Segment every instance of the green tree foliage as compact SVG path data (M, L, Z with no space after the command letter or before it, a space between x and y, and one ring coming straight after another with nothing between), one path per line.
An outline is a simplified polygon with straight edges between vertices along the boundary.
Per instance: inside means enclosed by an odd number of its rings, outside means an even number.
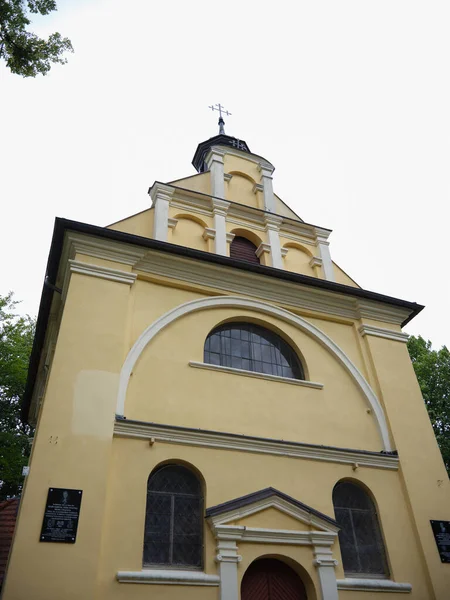
M29 317L18 317L15 311L17 303L11 293L4 297L0 296L0 500L20 493L22 485L22 467L27 464L30 447L29 439L32 432L29 426L21 420L20 407L25 388L29 361L36 323Z
M61 55L66 51L73 51L70 39L62 38L59 33L52 33L47 40L41 38L25 29L31 22L27 16L27 12L36 14L47 15L57 9L55 0L0 0L0 58L5 60L7 65L13 73L27 77L34 77L39 73L45 75L50 69L53 63L65 64L67 60Z
M408 342L408 349L437 440L448 472L450 475L450 352L445 345L439 350L433 350L430 341L425 341L421 336L417 337L411 336Z

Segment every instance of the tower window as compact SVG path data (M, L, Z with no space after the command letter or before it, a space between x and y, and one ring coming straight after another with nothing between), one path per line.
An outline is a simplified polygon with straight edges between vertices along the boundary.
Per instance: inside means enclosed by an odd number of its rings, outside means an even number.
M375 506L367 492L359 486L351 482L343 481L336 485L333 492L333 502L337 522L340 527L339 539L344 569L346 576L359 576L363 574L382 577L388 576L388 571L385 550Z
M251 241L244 237L240 236L236 236L232 241L230 247L230 257L235 259L242 260L252 263L256 264L260 264L259 258L256 256L256 252L257 248Z
M203 551L203 497L201 483L193 472L181 465L166 465L150 475L147 487L147 498L144 543L144 554L143 559L144 565L160 565L184 567L201 567Z
M287 342L273 332L255 324L238 322L224 324L213 330L207 337L204 348L204 362L212 364L295 379L304 379L304 372L297 355Z

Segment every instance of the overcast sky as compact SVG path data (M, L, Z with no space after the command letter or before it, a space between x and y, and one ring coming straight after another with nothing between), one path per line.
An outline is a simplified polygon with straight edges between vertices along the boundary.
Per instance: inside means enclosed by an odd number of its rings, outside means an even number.
M226 119L226 133L244 139L252 150L275 164L274 189L305 221L333 229L330 239L332 258L364 288L424 304L426 308L405 330L432 340L434 346L450 345L449 233L450 97L449 67L450 47L450 2L426 0L233 1L58 0L59 12L34 20L33 30L41 36L57 31L71 39L75 50L67 65L54 67L48 76L24 79L0 66L1 131L0 136L0 190L2 205L0 295L12 289L22 302L21 312L37 313L55 216L103 226L149 207L148 187L156 180L168 181L195 173L191 162L197 143L217 134L217 116L207 106L220 101L233 115Z

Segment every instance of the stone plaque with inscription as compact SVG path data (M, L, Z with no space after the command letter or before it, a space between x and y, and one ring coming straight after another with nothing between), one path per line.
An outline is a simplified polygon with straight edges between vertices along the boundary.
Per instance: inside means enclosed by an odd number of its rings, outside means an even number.
M82 494L82 490L78 490L61 488L49 488L42 527L39 541L49 542L75 543L80 511Z
M450 521L442 521L432 520L430 521L432 528L440 557L442 563L450 563Z

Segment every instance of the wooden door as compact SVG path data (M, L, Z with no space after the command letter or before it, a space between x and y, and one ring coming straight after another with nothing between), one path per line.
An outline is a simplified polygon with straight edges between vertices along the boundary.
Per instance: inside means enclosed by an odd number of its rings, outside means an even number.
M262 559L256 561L250 565L245 574L241 586L241 600L307 600L306 590L302 581L298 575L287 565L279 560L271 559Z

